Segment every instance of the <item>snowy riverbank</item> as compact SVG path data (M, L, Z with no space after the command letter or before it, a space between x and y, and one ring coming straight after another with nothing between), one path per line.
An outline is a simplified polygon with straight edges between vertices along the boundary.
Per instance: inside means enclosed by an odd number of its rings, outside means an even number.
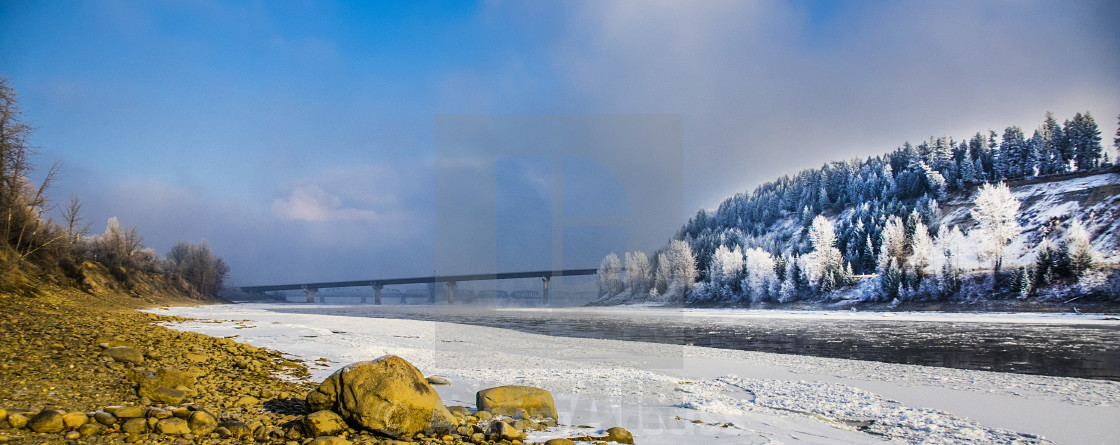
M427 374L449 377L455 384L439 388L445 403L473 405L476 390L504 384L524 384L547 388L555 395L563 424L599 427L622 426L633 432L637 443L768 443L773 441L811 443L880 443L884 437L913 442L925 440L1003 442L1040 436L1062 443L1110 443L1120 436L1120 384L1114 382L986 372L623 341L553 337L485 327L423 321L283 313L268 310L285 306L252 304L172 308L155 311L199 319L175 327L276 349L313 363L322 357L329 360L312 369L313 378L321 380L342 365L387 354L401 355ZM1044 315L976 315L986 322L1046 322L1118 323L1112 320ZM747 312L684 311L686 317L733 316L766 316ZM826 315L853 317L883 317L873 313ZM968 315L939 315L959 321ZM537 434L530 438L544 440L553 436ZM790 313L785 316L827 316Z

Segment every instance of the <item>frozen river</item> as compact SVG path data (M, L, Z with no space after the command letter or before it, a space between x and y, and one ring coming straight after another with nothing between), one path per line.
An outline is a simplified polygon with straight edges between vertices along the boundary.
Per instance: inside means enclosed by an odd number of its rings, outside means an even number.
M1102 315L1016 314L871 313L669 309L655 308L484 308L464 306L392 305L320 305L309 307L293 304L280 310L304 313L449 322L501 328L554 336L624 340L803 355L978 370L1099 379L1120 381L1120 320Z
M449 378L454 384L436 388L445 404L472 406L477 390L510 383L547 388L555 398L563 429L531 434L529 443L617 426L633 431L637 443L648 445L687 443L738 444L808 443L819 444L908 443L1027 443L1112 444L1120 433L1120 381L995 372L673 344L665 339L710 336L738 325L793 334L799 331L827 333L830 323L845 324L855 337L884 321L894 337L899 329L925 329L912 326L942 326L941 331L965 331L989 325L1010 332L1050 332L1053 337L1081 329L1107 331L1120 323L1100 315L793 312L726 310L671 310L651 308L500 309L436 306L356 306L272 304L240 304L156 309L152 311L189 317L170 326L279 350L308 364L314 381L320 381L346 364L390 354L404 357L426 374ZM658 342L589 338L620 330L618 337L636 336L647 328ZM458 323L409 319L447 316ZM697 325L709 330L686 333ZM470 319L487 327L463 323Z

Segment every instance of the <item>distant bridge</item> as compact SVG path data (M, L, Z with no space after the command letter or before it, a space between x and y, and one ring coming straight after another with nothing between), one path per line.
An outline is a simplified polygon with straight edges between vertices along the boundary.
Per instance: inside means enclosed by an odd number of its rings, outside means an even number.
M549 282L552 277L592 275L597 274L598 269L565 269L540 271L461 275L438 275L421 277L348 281L324 282L296 284L250 286L236 288L243 292L253 294L276 291L301 290L305 292L308 303L313 303L318 290L329 288L364 287L369 286L374 289L375 297L374 304L381 304L382 289L386 286L393 285L436 283L445 283L447 287L448 304L454 304L454 291L456 283L464 281L479 281L536 278L542 278L542 299L546 305L549 300ZM406 295L402 293L401 298L403 303ZM366 298L362 296L362 303L366 303ZM320 301L324 301L324 297L320 297Z

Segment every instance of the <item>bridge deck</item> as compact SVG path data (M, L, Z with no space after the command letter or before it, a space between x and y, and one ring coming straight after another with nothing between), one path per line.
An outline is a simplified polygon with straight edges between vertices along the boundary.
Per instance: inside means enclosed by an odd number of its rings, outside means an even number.
M591 275L598 273L597 269L566 269L562 270L555 270L485 274L451 275L387 279L379 279L310 283L275 285L249 286L237 287L243 292L251 293L292 290L315 289L413 284L448 282L473 281L512 279Z

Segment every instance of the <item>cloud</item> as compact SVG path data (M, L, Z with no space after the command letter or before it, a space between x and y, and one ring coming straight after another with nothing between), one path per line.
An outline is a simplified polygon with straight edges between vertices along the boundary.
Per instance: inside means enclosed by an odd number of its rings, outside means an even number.
M337 196L327 192L317 185L309 184L295 187L287 198L276 198L271 205L271 209L273 216L286 219L313 222L340 221L375 221L379 219L379 215L374 211L342 206L342 200Z

